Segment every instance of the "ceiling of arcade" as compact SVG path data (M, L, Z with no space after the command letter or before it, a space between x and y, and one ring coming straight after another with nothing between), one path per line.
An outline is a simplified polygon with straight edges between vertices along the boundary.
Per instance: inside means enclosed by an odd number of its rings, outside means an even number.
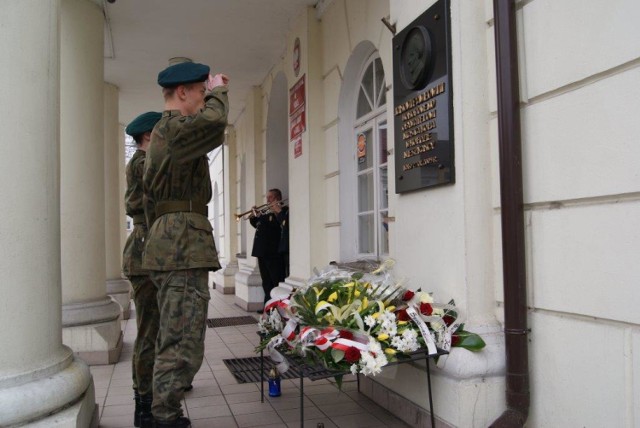
M251 87L260 84L265 76L284 54L286 46L286 36L293 24L294 19L308 6L314 6L319 0L183 0L179 1L159 0L105 0L104 4L105 16L105 81L117 85L120 91L120 122L126 124L142 111L163 109L160 89L156 83L157 73L168 65L168 60L173 57L189 57L195 61L210 65L213 73L224 72L230 76L230 122L234 123L244 107L244 102Z

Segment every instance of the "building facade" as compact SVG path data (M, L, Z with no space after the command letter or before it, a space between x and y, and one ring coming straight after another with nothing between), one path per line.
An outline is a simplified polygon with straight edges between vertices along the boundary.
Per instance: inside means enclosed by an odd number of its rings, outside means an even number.
M393 34L380 19L385 18L400 32L437 2L339 0L319 2L293 23L283 57L247 99L246 109L235 123L235 171L224 190L235 194L236 205L225 211L226 224L234 231L232 215L263 203L268 188L282 187L290 205L291 272L283 287L296 287L315 269L336 261L395 259L395 273L412 287L432 291L437 300L454 299L464 312L467 329L481 334L488 344L480 354L457 349L439 361L433 379L436 417L448 426L489 426L506 408L504 308L497 81L494 13L492 1L450 1L450 41L455 183L403 193L396 193L394 137ZM631 18L640 14L640 7L632 1L621 0L610 4L536 0L516 2L521 130L530 402L527 426L640 426L639 320L631 302L639 299L637 258L640 230L635 220L640 180L634 161L637 157L636 126L631 113L637 111L640 35ZM412 425L429 426L423 409L429 406L423 365L403 365L376 375L363 391ZM235 225L237 251L225 253L223 263L239 269L233 280L238 304L249 309L259 306L262 296L256 263L249 255L254 232L241 223ZM305 130L292 139L301 118L291 111L301 80L304 85ZM357 150L363 139L366 143L364 156ZM603 22L618 23L603 29Z
M634 306L640 299L638 256L640 252L640 185L637 113L640 109L640 3L632 0L504 0L451 0L444 18L448 24L449 89L453 181L438 186L399 192L397 162L400 156L396 127L394 38L442 0L320 0L290 21L281 56L247 95L242 110L228 127L225 145L209 155L214 196L208 209L223 268L210 276L217 293L233 294L238 305L250 311L261 308L263 297L257 261L250 256L254 230L234 215L264 203L269 188L281 188L290 208L290 274L281 287L288 290L304 283L314 270L335 262L394 259L396 277L406 278L408 287L433 292L437 302L454 299L464 316L466 329L481 334L488 345L478 354L456 348L431 368L435 414L441 426L489 427L512 406L510 335L518 335L525 344L526 371L517 386L523 397L526 426L640 427L640 317ZM128 316L128 286L118 271L125 234L123 199L124 165L124 127L117 108L131 110L118 86L105 82L105 2L90 0L5 1L0 6L0 102L6 123L1 129L0 184L6 212L0 225L3 304L0 311L0 426L89 426L97 424L94 384L87 365L117 362L122 345L121 318ZM362 382L362 392L412 426L430 426L424 363L394 366ZM504 242L513 234L505 228L505 164L521 168L522 266L525 328L513 329L504 314L510 305L508 275L514 267ZM504 93L505 69L518 79L515 89L522 159L503 159ZM503 21L495 11L506 4L515 5L515 33L505 40L515 43L517 57L502 70L509 52L497 51L496 29ZM160 95L153 104L137 104L134 109L161 110Z

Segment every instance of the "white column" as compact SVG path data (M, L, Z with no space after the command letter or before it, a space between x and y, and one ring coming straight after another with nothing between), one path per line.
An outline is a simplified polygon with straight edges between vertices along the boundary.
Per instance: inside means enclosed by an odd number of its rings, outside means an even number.
M228 126L226 140L223 147L223 154L222 173L224 177L224 223L220 226L224 228L224 234L225 238L223 243L225 258L221 260L222 269L213 273L213 278L215 285L215 290L223 294L235 294L235 276L239 269L237 257L238 248L236 236L236 232L237 226L234 214L237 205L236 166L236 134L233 126Z
M120 321L121 307L106 294L104 167L103 124L104 116L103 93L103 17L101 8L91 0L61 0L60 92L61 108L60 132L61 140L61 241L63 342L90 364L109 364L118 360L122 344L122 335Z
M122 251L128 237L127 224L127 219L124 200L127 186L126 179L125 148L125 126L119 123L118 140L118 187L119 191L118 198L118 227L120 243L119 247Z
M240 180L244 180L245 189L242 193L243 202L241 206L249 207L262 204L261 200L265 197L261 190L264 182L264 173L262 133L262 95L259 89L255 86L247 98L246 108L244 115L247 121L243 137L244 161L237 158L232 162L244 163L244 172L240 166L241 173L237 185L241 185ZM247 311L253 311L263 308L264 294L257 259L251 256L255 230L246 219L235 225L241 230L241 239L245 241L246 255L237 258L238 264L238 271L235 275L235 304ZM235 207L231 208L235 211Z
M104 172L105 194L105 239L106 261L106 284L107 294L119 303L122 309L122 319L129 319L131 298L130 293L130 282L122 276L122 248L120 238L120 229L125 228L120 221L121 216L120 205L120 175L119 164L125 161L119 157L119 148L121 141L119 134L120 128L118 120L118 87L105 82L104 87Z
M0 131L3 153L0 157L0 192L3 201L2 220L0 224L0 270L2 274L0 318L0 426L20 425L32 422L31 426L90 426L97 415L92 377L86 364L74 357L72 351L62 344L60 306L61 302L59 180L59 18L60 1L3 0L0 18L0 50L3 64L0 68L0 107L4 121Z

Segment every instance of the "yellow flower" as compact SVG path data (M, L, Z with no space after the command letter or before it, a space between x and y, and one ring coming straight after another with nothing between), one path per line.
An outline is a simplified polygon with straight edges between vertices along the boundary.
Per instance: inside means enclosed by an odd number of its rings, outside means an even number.
M355 297L359 297L361 293L360 291L356 289L355 291L354 289L354 295Z
M388 306L386 309L387 311L392 312L397 308L394 306Z
M313 289L315 291L316 295L317 299L318 298L323 294L325 290L324 288L320 289L314 286Z
M329 302L333 302L338 299L338 294L335 290L332 294L330 294L327 300Z
M367 298L366 295L363 299L360 310L363 310L367 308L369 303Z
M382 333L384 334L379 334L377 338L380 341L384 341L388 339L390 335Z
M350 282L348 283L343 285L343 287L349 288L347 287L352 287L356 284L354 282Z
M407 321L397 321L397 325L406 325L407 323Z
M315 309L315 313L318 313L322 305L327 305L327 302L325 301L319 301L316 305Z
M372 316L375 320L376 319L380 316L380 312L375 312L377 313L372 314Z
M396 354L396 350L392 348L386 348L384 352L389 355L394 355Z

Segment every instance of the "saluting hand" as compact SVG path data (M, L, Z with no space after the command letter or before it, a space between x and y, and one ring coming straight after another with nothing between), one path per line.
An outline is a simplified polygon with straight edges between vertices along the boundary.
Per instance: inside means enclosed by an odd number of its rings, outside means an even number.
M223 74L217 74L213 77L210 73L209 76L206 82L206 87L208 91L210 91L219 86L227 86L229 82L229 79L227 75Z

